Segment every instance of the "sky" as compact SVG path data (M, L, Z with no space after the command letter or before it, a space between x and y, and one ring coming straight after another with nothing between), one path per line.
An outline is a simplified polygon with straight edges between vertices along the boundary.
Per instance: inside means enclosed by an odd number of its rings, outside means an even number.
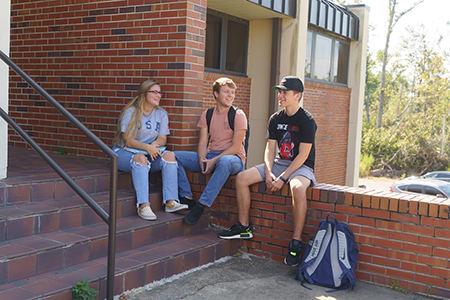
M442 47L448 51L450 50L450 25L445 24L450 21L450 0L423 0L425 1L414 8L414 9L403 16L398 22L394 28L390 41L389 53L392 54L395 50L400 48L401 41L406 35L405 27L410 26L416 27L422 23L426 30L427 38L430 43L435 43L440 33L444 38ZM375 53L379 50L384 49L387 28L389 0L362 0L361 4L367 5L370 9L369 24L377 29L372 31L369 37L369 51ZM416 0L398 0L397 8L397 12L403 11L412 6ZM347 1L348 4L353 1Z

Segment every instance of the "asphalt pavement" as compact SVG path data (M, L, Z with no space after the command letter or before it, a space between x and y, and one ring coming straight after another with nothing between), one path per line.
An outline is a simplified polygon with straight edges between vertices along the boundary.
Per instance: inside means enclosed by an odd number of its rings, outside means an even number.
M388 192L390 191L390 186L396 182L400 180L400 179L391 178L379 177L369 177L365 178L359 178L358 182L358 186L362 186L369 190L375 190L379 191Z
M328 293L329 288L306 284L311 290L304 288L294 277L297 268L248 254L239 254L232 257L226 257L214 263L171 277L125 293L115 299L122 300L179 299L196 300L209 299L220 300L245 299L251 300L274 299L308 299L331 300L367 300L382 299L397 300L430 299L425 297L412 294L405 294L400 291L368 284L358 281L354 290L346 290Z

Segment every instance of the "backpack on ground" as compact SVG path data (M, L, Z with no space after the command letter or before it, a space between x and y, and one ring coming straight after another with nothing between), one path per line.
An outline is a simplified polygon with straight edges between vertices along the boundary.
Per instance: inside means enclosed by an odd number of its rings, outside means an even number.
M309 242L303 257L303 261L299 267L294 279L300 279L303 286L310 289L304 285L305 280L311 284L315 284L327 287L334 288L330 291L340 290L348 288L354 289L356 281L354 270L357 262L359 252L355 245L354 239L354 235L345 223L338 222L335 217L328 215L325 221L321 221L317 232L313 240ZM330 222L329 217L333 218Z
M234 131L234 124L236 112L240 108L233 106L231 106L228 112L228 120L230 128ZM250 131L250 127L248 121L247 123L247 130L245 135L245 139L243 143L244 145L245 152L247 155L248 146ZM214 111L214 107L208 109L206 115L206 119L208 128L208 132L209 134L210 125L212 117Z

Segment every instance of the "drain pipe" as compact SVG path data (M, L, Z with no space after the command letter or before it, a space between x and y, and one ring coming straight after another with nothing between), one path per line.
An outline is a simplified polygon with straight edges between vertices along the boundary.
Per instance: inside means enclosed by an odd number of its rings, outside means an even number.
M282 18L273 18L272 37L272 42L271 65L269 95L269 105L268 114L269 112L268 119L274 112L278 111L278 107L277 92L271 89L273 86L278 85L280 78L280 66L281 46L281 42Z

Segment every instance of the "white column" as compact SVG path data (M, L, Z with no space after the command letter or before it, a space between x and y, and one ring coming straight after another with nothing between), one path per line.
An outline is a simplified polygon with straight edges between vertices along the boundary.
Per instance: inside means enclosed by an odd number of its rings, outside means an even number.
M11 4L10 0L0 0L0 50L9 56L10 32L10 10ZM0 117L0 179L6 178L8 152L7 154L8 136L7 132L8 128L7 123ZM6 112L8 112L8 102L9 68L3 61L0 61L0 107Z
M264 152L266 140L265 138L267 127L269 103L269 96L267 92L270 86L270 71L271 53L272 31L272 19L260 20L251 21L249 27L249 40L248 61L247 65L248 75L252 80L251 84L250 115L248 117L250 124L250 139L248 153L252 153L247 158L247 168L263 162Z
M345 184L348 186L357 186L359 177L359 170L361 146L362 122L364 103L365 79L366 70L367 50L369 15L369 10L367 6L363 5L350 5L346 7L360 19L359 32L359 41L351 41L350 50L349 73L348 85L351 89L350 100L349 123L346 179Z
M280 73L280 81L284 76L293 75L297 76L304 81L305 62L308 22L309 0L297 1L297 19L283 19L282 27L281 50ZM302 106L303 99L300 104Z

